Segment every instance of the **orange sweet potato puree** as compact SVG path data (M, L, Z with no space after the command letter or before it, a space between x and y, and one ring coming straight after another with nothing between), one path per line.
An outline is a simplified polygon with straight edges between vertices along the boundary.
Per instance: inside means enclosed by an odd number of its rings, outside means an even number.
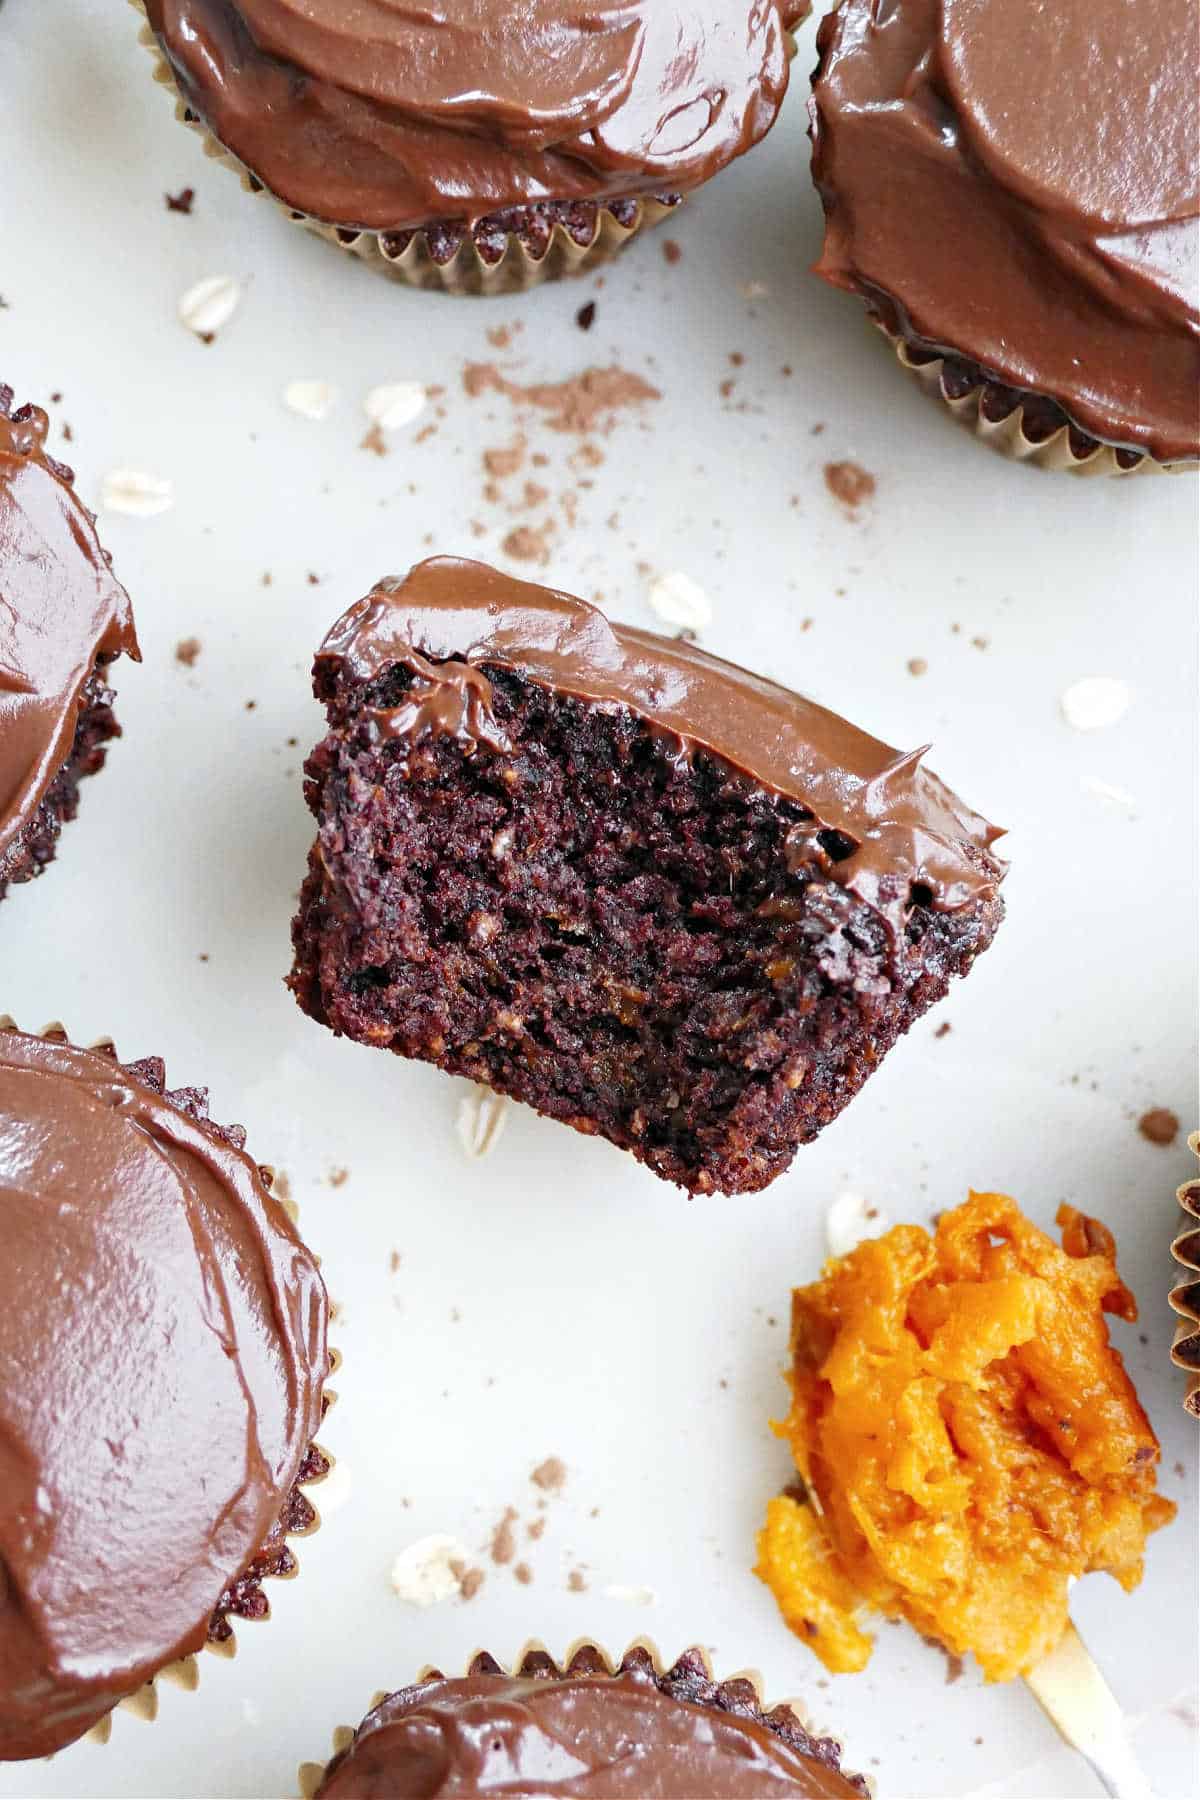
M1133 1321L1136 1302L1118 1278L1112 1234L1071 1207L1060 1207L1061 1250L1004 1195L972 1193L966 1203L943 1216L934 1234L905 1225L828 1263L820 1281L793 1294L791 1412L774 1430L789 1442L801 1480L800 1491L772 1499L759 1539L757 1572L773 1591L786 1621L833 1672L861 1670L873 1649L857 1618L864 1606L904 1619L955 1654L974 1653L989 1679L1007 1680L1030 1668L1055 1645L1066 1626L1069 1579L1105 1569L1128 1591L1141 1580L1146 1536L1174 1517L1175 1506L1154 1492L1159 1446L1108 1332L1105 1311Z

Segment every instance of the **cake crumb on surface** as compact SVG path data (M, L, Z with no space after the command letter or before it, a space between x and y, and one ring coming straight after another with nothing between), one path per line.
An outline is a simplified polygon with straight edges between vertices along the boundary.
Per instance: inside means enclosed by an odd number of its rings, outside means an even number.
M499 1567L512 1563L516 1554L516 1542L514 1528L518 1515L514 1508L507 1507L493 1532L489 1548L490 1559Z
M876 489L876 477L853 461L845 460L827 463L824 468L824 481L829 492L849 514L856 514L863 504L874 496Z
M681 246L674 239L665 239L662 244L663 255L666 262L670 265L676 265L682 260L683 254Z
M568 1471L565 1463L558 1456L551 1456L533 1469L530 1480L543 1491L556 1493L561 1491L565 1485Z
M587 1592L587 1582L582 1570L573 1568L568 1575L567 1584L568 1591L575 1593Z
M175 650L175 659L181 664L189 668L194 666L202 650L201 640L196 637L191 637L180 640L177 644Z
M1169 1109L1160 1107L1148 1110L1138 1119L1138 1129L1143 1138L1157 1146L1167 1146L1173 1143L1177 1137L1180 1129L1180 1123L1176 1114Z
M922 657L915 657L908 660L907 665L908 672L915 677L924 676L928 671L928 661Z
M522 1561L516 1565L513 1571L515 1579L522 1585L530 1585L533 1580L533 1573L529 1565Z
M168 192L164 194L165 205L168 211L185 215L191 215L195 196L195 190L189 186L182 189L175 196Z

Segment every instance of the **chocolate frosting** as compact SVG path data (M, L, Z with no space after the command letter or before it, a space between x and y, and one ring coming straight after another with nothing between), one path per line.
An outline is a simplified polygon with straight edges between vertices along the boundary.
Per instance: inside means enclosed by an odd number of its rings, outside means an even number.
M1196 0L1058 0L1052 5L1022 7L1005 0L846 0L821 26L813 100L814 174L825 206L827 227L819 274L874 301L890 326L929 347L964 356L1007 385L1052 397L1084 433L1168 461L1200 457L1200 84L1196 83Z
M710 755L812 815L792 826L788 848L797 868L811 865L877 911L898 934L918 888L925 903L945 912L964 908L993 893L1005 870L989 852L1000 831L969 810L920 763L925 750L901 754L816 704L679 639L668 639L609 620L596 608L567 594L523 583L477 563L439 557L417 566L404 580L386 580L336 622L318 653L316 674L370 682L398 663L412 672L414 682L399 705L370 715L379 734L409 741L446 735L502 753L511 748L495 712L488 669L513 669L537 684L606 708L630 710L671 743L679 756Z
M515 1678L481 1673L460 1679L435 1678L385 1699L364 1721L347 1753L330 1768L318 1792L321 1800L463 1800L484 1795L569 1796L579 1800L764 1800L770 1795L855 1796L861 1791L835 1768L792 1747L763 1722L665 1695L649 1674L629 1670L616 1677Z
M123 653L140 661L129 598L113 575L90 516L72 489L70 472L46 454L47 415L38 408L24 408L14 417L8 416L8 390L0 389L0 856L32 816L71 751L83 690L96 663Z
M268 1537L319 1423L326 1363L326 1297L317 1269L249 1158L105 1055L13 1032L0 1032L0 1545L0 1760L42 1756L73 1740L166 1664L204 1644L213 1607Z
M807 0L477 0L447 0L434 8L400 0L145 0L148 17L189 106L275 195L310 216L346 227L391 231L443 220L475 220L495 211L541 201L616 198L693 188L758 141L774 122L788 83L785 29L808 11Z

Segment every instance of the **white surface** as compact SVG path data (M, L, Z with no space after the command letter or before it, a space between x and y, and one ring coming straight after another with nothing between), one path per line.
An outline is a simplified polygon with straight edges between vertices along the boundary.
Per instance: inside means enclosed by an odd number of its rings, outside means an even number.
M108 1748L75 1747L50 1764L0 1768L0 1795L280 1795L380 1687L539 1635L557 1652L586 1632L615 1649L646 1632L668 1653L700 1639L725 1671L758 1666L772 1698L801 1694L887 1795L1093 1795L1096 1783L1021 1686L944 1685L945 1662L906 1629L885 1626L866 1674L828 1680L748 1571L764 1503L789 1472L766 1421L781 1410L788 1289L820 1266L827 1202L845 1187L920 1221L981 1185L1009 1189L1043 1225L1065 1197L1114 1225L1143 1325L1113 1328L1164 1443L1163 1487L1184 1513L1150 1548L1145 1585L1130 1598L1099 1575L1076 1588L1079 1626L1139 1730L1139 1755L1159 1794L1194 1793L1195 1589L1195 1441L1168 1358L1174 1189L1189 1158L1142 1141L1135 1118L1162 1104L1194 1124L1193 727L1196 485L1187 479L1081 484L1001 463L962 435L899 374L854 305L805 275L820 235L802 140L805 34L796 90L775 136L664 229L684 250L675 268L651 239L603 279L497 303L458 302L392 289L248 198L173 120L120 0L8 0L0 17L7 166L0 195L0 371L31 400L61 389L82 495L95 501L107 470L141 468L175 484L169 515L101 522L136 607L146 662L116 672L125 732L44 882L14 892L2 910L0 1004L33 1028L58 1015L81 1041L110 1031L128 1056L161 1051L177 1082L209 1081L216 1117L245 1121L255 1153L286 1170L337 1303L341 1399L324 1436L354 1474L348 1499L301 1553L301 1578L274 1591L271 1624L241 1627L235 1663L206 1659L197 1696L168 1691L154 1727L119 1716ZM307 685L312 648L344 605L430 549L495 556L513 521L481 500L480 450L512 440L508 402L462 395L461 364L494 355L486 330L520 319L527 328L501 360L526 382L617 360L662 388L663 402L618 428L547 574L645 625L653 576L682 570L713 600L707 646L795 683L901 746L935 740L934 768L1011 830L1010 919L970 980L910 1035L843 1118L764 1196L691 1204L617 1153L514 1109L494 1155L472 1163L455 1131L461 1085L333 1038L301 1017L284 989L288 924L310 836L298 764L322 726ZM462 1538L489 1571L479 1597L418 1612L397 1601L388 1574L399 1550L435 1531ZM438 435L392 432L386 460L360 451L365 394L398 379L446 386ZM485 1550L505 1506L535 1517L532 1467L554 1453L570 1468L522 1587ZM1058 696L1097 670L1129 682L1133 704L1117 725L1083 736L1065 724ZM180 326L179 295L214 274L242 284L241 306L211 347ZM847 456L878 474L878 495L853 524L825 491L822 464ZM341 402L320 426L284 407L291 380L333 382ZM548 486L565 486L571 441L545 433ZM192 218L167 212L163 192L196 188ZM603 1597L611 1586L655 1590L652 1607ZM203 640L194 669L175 663L176 642ZM598 318L586 337L573 317L594 296Z

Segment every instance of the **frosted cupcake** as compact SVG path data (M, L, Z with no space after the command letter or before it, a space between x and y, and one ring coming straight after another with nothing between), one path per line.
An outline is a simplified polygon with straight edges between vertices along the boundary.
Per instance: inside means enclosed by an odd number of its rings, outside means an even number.
M1015 7L1003 0L847 0L822 23L812 101L813 171L826 213L826 244L816 272L861 297L907 367L981 437L1009 454L1061 468L1109 473L1200 459L1200 310L1196 275L1200 234L1200 101L1193 60L1180 48L1195 41L1194 0L1059 0L1053 7Z
M251 186L269 191L296 219L394 277L415 285L474 292L506 292L601 261L766 135L788 87L788 30L809 11L806 0L607 0L583 10L566 0L538 0L517 8L497 0L456 0L435 10L397 8L382 0L133 0L146 15L164 79L177 88L183 118L204 128L211 153L227 157Z

